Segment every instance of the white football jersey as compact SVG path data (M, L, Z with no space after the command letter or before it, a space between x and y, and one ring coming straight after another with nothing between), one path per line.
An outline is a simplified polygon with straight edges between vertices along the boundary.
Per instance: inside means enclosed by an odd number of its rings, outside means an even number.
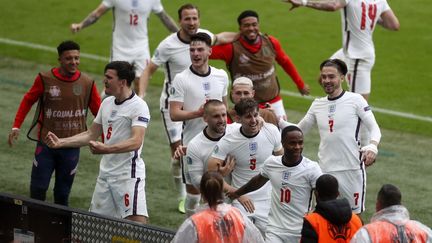
M115 57L119 55L124 58L128 58L128 60L122 60L127 61L138 55L148 55L147 59L150 58L147 23L151 12L155 13L159 13L163 11L163 7L160 0L131 0L127 1L123 0L103 0L102 3L108 8L112 8L113 12L113 26L112 47L111 54Z
M189 50L190 44L179 37L179 32L170 35L160 42L153 55L151 61L159 67L163 68L165 77L163 89L161 93L160 102L160 109L168 109L169 102L168 104L169 91L171 87L172 82L177 74L183 71L188 68L191 64L191 62ZM202 32L207 34L214 39L214 35L207 30L201 29L196 32Z
M271 156L265 161L264 165L261 169L261 175L269 179L272 185L271 202L271 206L269 214L267 231L270 228L276 232L286 232L300 235L302 227L303 217L310 209L311 205L312 191L315 187L316 180L322 173L320 168L317 162L312 161L305 157L303 157L301 162L297 165L292 167L288 167L282 164L282 156Z
M346 6L341 9L342 30L343 36L343 49L346 56L353 59L375 58L375 53L373 40L372 38L374 29L381 14L390 9L390 8L386 0L345 0Z
M116 105L114 96L110 96L103 100L94 122L103 125L104 143L108 145L116 144L131 137L132 127L137 126L147 127L150 120L150 115L148 107L145 101L144 101L135 94L132 97ZM145 164L141 157L142 144L138 150L123 153L111 154L103 154L100 165L99 177L104 178L108 177L131 178L145 178Z
M253 177L258 174L263 165L265 160L273 154L273 152L278 151L282 149L281 136L277 127L272 124L266 123L265 122L259 133L253 137L247 137L241 132L241 128L236 129L229 134L226 134L216 145L212 154L213 157L224 161L228 154L234 156L236 160L235 167L231 174L232 176L232 181L231 185L236 188L239 188L248 182ZM271 188L270 183L265 183L267 184L255 191L247 194L252 200L265 200L269 198Z
M192 111L198 110L205 102L211 99L216 99L221 101L227 94L229 82L227 73L223 70L209 66L209 71L207 74L203 75L196 73L190 67L175 76L170 92L169 101L183 102L183 110ZM190 140L205 128L206 124L203 119L201 117L184 121L184 125L182 137L183 145L187 146Z
M320 136L320 142L318 155L321 168L323 172L349 170L356 170L361 168L360 156L359 135L360 126L366 123L373 123L378 127L373 114L369 106L364 98L360 94L344 91L339 97L330 100L326 97L315 99L304 118L297 124L305 134L315 124L317 124ZM371 132L373 137L375 132Z
M204 128L204 130L193 138L189 143L187 147L186 158L185 172L186 176L186 182L189 182L197 188L199 188L201 178L205 171L207 171L208 164L208 160L210 157L216 144L222 137L214 139L208 136ZM228 124L226 128L225 134L229 134L233 129L240 127L240 123Z

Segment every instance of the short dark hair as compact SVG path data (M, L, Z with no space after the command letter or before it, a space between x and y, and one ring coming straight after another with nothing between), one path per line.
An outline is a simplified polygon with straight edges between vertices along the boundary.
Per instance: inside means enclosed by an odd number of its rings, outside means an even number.
M221 101L216 99L211 99L207 101L204 105L204 113L207 114L208 114L209 110L209 107L216 106L224 105L225 104Z
M286 127L282 130L281 135L281 140L283 143L285 139L284 139L288 133L294 131L298 131L302 133L303 134L302 130L297 126L293 125L290 125Z
M320 64L320 70L324 69L322 68L325 67L335 67L341 74L346 75L348 70L346 65L345 62L339 59L328 59L324 61Z
M384 184L378 192L377 201L380 202L382 208L383 208L395 205L401 205L401 197L402 199L401 191L395 186L391 184Z
M135 78L135 69L134 65L130 64L129 62L123 61L112 61L105 66L104 72L105 72L109 69L112 69L117 71L117 75L119 79L124 79L127 81L127 85L130 87Z
M222 175L218 172L206 171L203 175L200 182L200 189L201 193L206 201L207 201L210 208L216 209L216 206L223 201L224 196L223 195L223 179Z
M80 47L78 43L75 42L70 40L67 40L60 43L57 48L58 56L61 56L63 52L71 50L76 50L80 51Z
M180 21L182 18L182 14L183 10L188 9L196 9L198 13L198 16L200 16L200 12L197 6L190 3L189 3L182 5L178 10L178 17Z
M191 36L191 43L193 42L200 41L204 42L207 46L211 47L211 41L212 43L211 37L207 34L202 32L198 32L200 33L197 33Z
M238 24L241 25L241 22L244 18L249 17L256 17L259 22L259 17L257 12L252 10L246 10L241 13L240 14L237 19Z
M321 201L325 201L332 200L337 198L339 194L338 183L337 179L333 176L329 174L323 174L317 179L316 184L316 190L318 194L318 200Z
M252 98L243 98L245 99L241 99L237 104L235 104L234 108L238 116L242 116L250 112L254 111L258 111L259 107L258 108L258 103Z

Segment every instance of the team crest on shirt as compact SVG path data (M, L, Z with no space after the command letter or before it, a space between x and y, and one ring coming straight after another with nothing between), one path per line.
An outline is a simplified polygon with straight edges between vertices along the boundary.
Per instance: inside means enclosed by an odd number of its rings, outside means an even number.
M113 118L116 116L117 112L117 110L112 110L110 117Z
M170 95L174 95L175 93L176 92L174 87L170 87L169 91Z
M51 96L52 97L59 97L61 95L61 91L59 87L54 85L55 86L50 86L49 89L49 93Z
M77 83L73 85L72 89L74 94L77 96L81 95L83 88L81 84L77 84Z
M257 142L252 142L250 143L249 144L249 149L251 153L251 154L255 154L257 152L258 146Z
M284 171L282 174L282 181L287 181L289 179L291 172L287 171Z
M331 104L329 107L329 113L334 113L336 110L336 104Z
M201 85L203 85L203 88L206 93L209 91L210 91L210 83L209 82L205 82Z

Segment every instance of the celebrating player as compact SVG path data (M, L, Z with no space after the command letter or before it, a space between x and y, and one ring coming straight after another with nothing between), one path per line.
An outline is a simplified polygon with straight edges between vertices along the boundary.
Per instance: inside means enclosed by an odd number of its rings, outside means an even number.
M317 124L320 136L320 142L318 155L321 168L324 173L330 174L336 177L340 186L339 190L342 196L348 199L354 212L358 214L363 212L366 188L366 175L365 166L369 166L374 163L378 152L378 146L381 136L381 132L373 114L367 102L361 95L343 90L342 85L347 72L347 68L344 62L338 59L329 59L321 63L320 68L321 72L319 81L327 96L322 98L315 99L304 118L298 124L302 131L306 134L313 125ZM361 126L365 126L371 132L371 138L368 144L360 149L359 144L359 130Z
M139 0L124 1L120 0L102 0L101 4L94 10L83 20L79 23L72 23L70 27L71 31L75 33L86 27L95 23L103 15L112 8L114 17L111 53L110 61L127 61L136 67L136 77L135 88L139 89L137 83L142 72L148 63L150 58L148 31L147 22L151 12L156 14L167 29L171 32L176 32L178 29L175 22L165 11L160 0L151 0L147 1Z
M233 81L231 92L231 99L234 105L240 102L241 99L248 98L254 98L255 92L253 88L253 84L252 80L246 77L239 77ZM263 118L265 122L275 124L273 125L278 126L278 119L269 103L268 107L259 109L259 115ZM227 113L227 122L230 124L237 121L237 116L234 108L230 108Z
M266 107L267 103L271 104L277 116L286 120L286 114L280 94L280 87L276 76L275 61L279 64L295 83L299 91L303 95L309 95L309 86L304 83L291 60L282 48L280 43L275 37L261 34L259 26L259 18L257 12L250 10L242 12L237 19L239 25L240 35L239 39L229 44L214 46L212 52L211 59L223 59L227 65L233 80L242 77L249 77L253 82L255 93L254 98L260 103L261 107Z
M217 171L223 164L228 155L233 156L236 160L234 168L231 174L232 178L231 187L239 188L248 182L253 176L257 175L264 164L264 161L273 154L277 155L281 155L283 151L278 128L271 124L265 123L261 126L259 121L258 104L253 98L243 99L234 107L239 118L240 127L227 134L218 142L208 163L208 171ZM246 194L252 201L253 205L248 201L234 201L233 205L246 213L245 208L256 225L264 236L267 223L268 213L270 209L270 197L271 185L268 183L259 190ZM225 190L231 190L229 185Z
M204 129L206 125L202 118L204 112L203 105L209 100L214 99L222 101L226 107L227 102L228 74L223 70L209 66L208 62L208 58L211 53L211 39L209 35L205 33L196 33L191 39L189 51L192 64L191 66L175 76L170 92L169 105L170 118L174 121L184 121L184 126L182 136L182 145L187 146L190 141L194 137ZM186 185L186 194L185 208L189 205L196 205L197 201L197 197L192 196L200 193L195 187Z
M70 193L79 159L79 148L52 149L46 146L43 141L46 134L51 131L61 138L77 134L86 130L86 118L88 107L96 116L101 102L96 86L91 78L77 69L80 63L80 46L72 41L64 41L57 47L60 66L48 72L41 72L36 78L31 88L24 96L18 109L8 142L11 147L19 135L21 126L27 114L34 103L38 101L38 108L28 136L31 139L37 141L34 160L31 174L30 191L31 198L45 200L53 171L55 170L54 199L55 203L67 206Z
M163 67L165 76L164 83L160 98L160 108L163 121L170 145L171 153L171 171L176 189L178 194L177 199L180 201L179 210L184 213L184 207L185 189L182 180L180 161L174 158L174 153L177 147L181 144L182 122L173 122L170 117L169 110L169 93L175 76L186 69L191 65L191 60L189 52L191 37L199 32L207 33L212 37L212 41L217 43L227 41L233 38L233 34L225 33L214 35L208 31L200 28L200 16L198 7L191 4L184 4L178 10L180 30L176 33L171 34L159 43L149 64L144 70L139 83L140 86L138 95L144 98L149 81L154 72L160 67Z
M237 190L229 193L230 197L234 199L244 194L256 191L270 181L272 186L271 201L271 205L265 237L266 242L299 242L302 225L303 216L310 208L312 191L315 186L316 179L322 174L319 164L302 156L303 144L303 134L297 126L288 126L282 130L282 143L284 150L284 154L279 156L272 156L267 159L261 168L259 173L252 178L245 184Z
M148 217L145 190L145 165L140 155L142 150L146 128L150 120L150 116L147 104L132 91L131 85L135 77L135 72L132 65L124 61L115 61L106 65L104 82L106 93L111 96L105 99L92 125L88 131L66 138L59 138L53 133L49 132L46 137L47 145L52 148L89 146L93 154L103 154L100 164L100 169L92 199L90 211L105 215L124 218L146 224ZM95 140L104 133L104 143Z
M351 92L360 93L367 101L371 90L371 71L375 62L375 52L373 40L373 33L377 24L378 24L389 30L398 30L400 26L397 18L391 9L386 0L284 0L289 2L293 5L292 9L296 7L303 6L324 11L332 11L341 10L342 36L343 34L342 45L343 47L334 54L330 59L340 59L346 62L348 67L348 72L347 79Z

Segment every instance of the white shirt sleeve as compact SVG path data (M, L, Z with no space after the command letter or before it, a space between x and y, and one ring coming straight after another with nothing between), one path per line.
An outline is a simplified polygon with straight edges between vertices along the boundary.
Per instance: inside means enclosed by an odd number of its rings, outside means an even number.
M131 113L132 117L131 118L132 122L131 126L142 126L146 128L147 128L148 124L150 121L150 115L149 110L147 105L143 100L143 104L135 107L137 108L135 112Z
M312 188L315 188L316 186L316 182L319 177L323 174L321 169L318 164L319 163L314 163L314 165L312 169L310 170L311 172L310 181L311 179L310 183L312 184L310 184Z
M362 122L366 127L369 131L370 135L370 139L379 143L381 138L381 134L380 129L378 125L370 107L364 98L360 96L359 101L357 104L357 113Z
M189 174L191 178L191 183L197 188L199 188L201 179L204 172L204 161L201 160L199 156L196 152L196 149L200 149L198 147L194 146L190 143L189 144L186 154L186 160Z
M103 0L102 3L105 7L109 8L113 8L114 4L115 4L115 0Z
M273 134L273 136L271 136L275 139L274 143L274 147L273 152L275 152L280 150L284 147L282 147L281 139L281 135L278 128L272 124L271 125L271 130Z
M307 134L312 127L313 126L316 124L316 118L313 112L314 105L314 101L306 114L303 118L298 124L298 127L302 130L303 134Z
M152 12L155 13L159 13L163 11L164 9L162 4L160 0L155 0L153 3L152 8Z
M169 91L170 93L169 101L172 102L170 101L184 102L185 90L185 88L183 84L183 80L182 80L180 75L176 75L173 81L171 90Z
M164 43L162 41L158 46L154 52L153 56L151 59L151 61L159 67L163 64L167 62L168 61L168 57L167 53L164 52L165 48L163 47Z
M225 160L227 156L230 151L229 149L230 147L229 141L228 141L224 139L226 137L223 137L216 145L212 153L211 157L213 157L221 160Z

